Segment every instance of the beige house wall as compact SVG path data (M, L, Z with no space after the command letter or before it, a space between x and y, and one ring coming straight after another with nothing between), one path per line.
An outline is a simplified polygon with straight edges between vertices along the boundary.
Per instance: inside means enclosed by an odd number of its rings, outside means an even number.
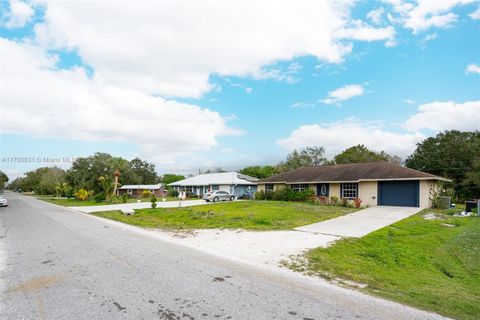
M358 189L358 198L362 200L362 205L375 206L377 206L378 192L378 182L376 181L366 181L364 182L359 182Z
M261 191L265 192L265 184L258 184L257 188L257 192L263 192Z
M432 202L430 198L430 192L436 190L437 186L436 182L432 180L420 180L419 189L419 204L420 208L431 208L432 206Z
M378 181L365 181L359 183L358 193L358 197L363 201L361 205L376 206L378 202ZM435 190L437 187L437 183L432 180L419 180L419 208L430 208L432 205L432 201L430 200L431 190ZM329 197L335 196L341 199L340 190L340 183L329 183ZM282 189L286 187L286 184L273 184L274 188L274 191ZM258 191L265 190L265 184L258 184ZM316 192L316 184L309 184L309 187Z
M329 186L329 197L335 196L339 198L340 198L340 183L330 183Z

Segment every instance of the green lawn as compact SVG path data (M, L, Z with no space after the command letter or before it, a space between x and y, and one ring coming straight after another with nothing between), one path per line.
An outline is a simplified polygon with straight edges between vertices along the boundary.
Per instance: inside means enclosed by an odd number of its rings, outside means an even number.
M182 208L164 208L136 210L135 215L127 216L118 211L107 211L94 213L95 215L130 224L149 228L186 229L227 228L234 229L238 228L250 230L288 230L300 226L333 218L354 211L355 209L333 206L324 206L302 203L271 201L237 201Z
M370 293L444 315L460 319L478 319L480 315L480 217L458 218L444 215L445 211L436 210L439 220L425 220L422 215L433 210L428 210L359 239L346 239L338 242L330 248L317 248L306 254L306 262L289 265L293 268L304 267L309 271L326 278L343 279L367 285L363 290Z
M121 204L122 202L118 200L113 201L115 202L109 203L103 202L99 203L93 200L80 201L73 198L69 199L56 197L52 196L36 196L37 199L49 202L55 204L63 206L93 206L104 205L117 204ZM132 203L137 202L137 199L128 199L126 203ZM179 200L174 197L167 197L166 200L170 201ZM150 199L141 199L142 202L150 202ZM157 198L157 202L161 202L161 198Z

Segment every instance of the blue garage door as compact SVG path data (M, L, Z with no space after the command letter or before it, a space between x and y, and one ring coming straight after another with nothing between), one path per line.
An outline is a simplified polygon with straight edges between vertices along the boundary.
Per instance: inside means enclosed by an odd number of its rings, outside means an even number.
M419 207L419 180L414 181L386 181L378 183L378 205L399 206L404 206Z

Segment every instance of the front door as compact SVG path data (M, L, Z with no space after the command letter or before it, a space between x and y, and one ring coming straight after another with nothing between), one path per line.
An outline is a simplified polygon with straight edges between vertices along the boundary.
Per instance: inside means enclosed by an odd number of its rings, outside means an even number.
M327 183L320 183L322 184L317 184L317 196L323 196L328 197L329 195L329 184Z

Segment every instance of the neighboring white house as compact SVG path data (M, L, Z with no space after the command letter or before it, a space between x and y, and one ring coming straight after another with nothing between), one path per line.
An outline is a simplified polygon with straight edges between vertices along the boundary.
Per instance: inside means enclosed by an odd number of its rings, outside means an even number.
M179 191L185 191L188 193L192 193L200 196L209 191L220 190L229 192L237 197L241 197L245 195L253 195L257 189L257 178L252 177L235 172L224 172L218 173L202 174L182 180L170 184L168 185Z

